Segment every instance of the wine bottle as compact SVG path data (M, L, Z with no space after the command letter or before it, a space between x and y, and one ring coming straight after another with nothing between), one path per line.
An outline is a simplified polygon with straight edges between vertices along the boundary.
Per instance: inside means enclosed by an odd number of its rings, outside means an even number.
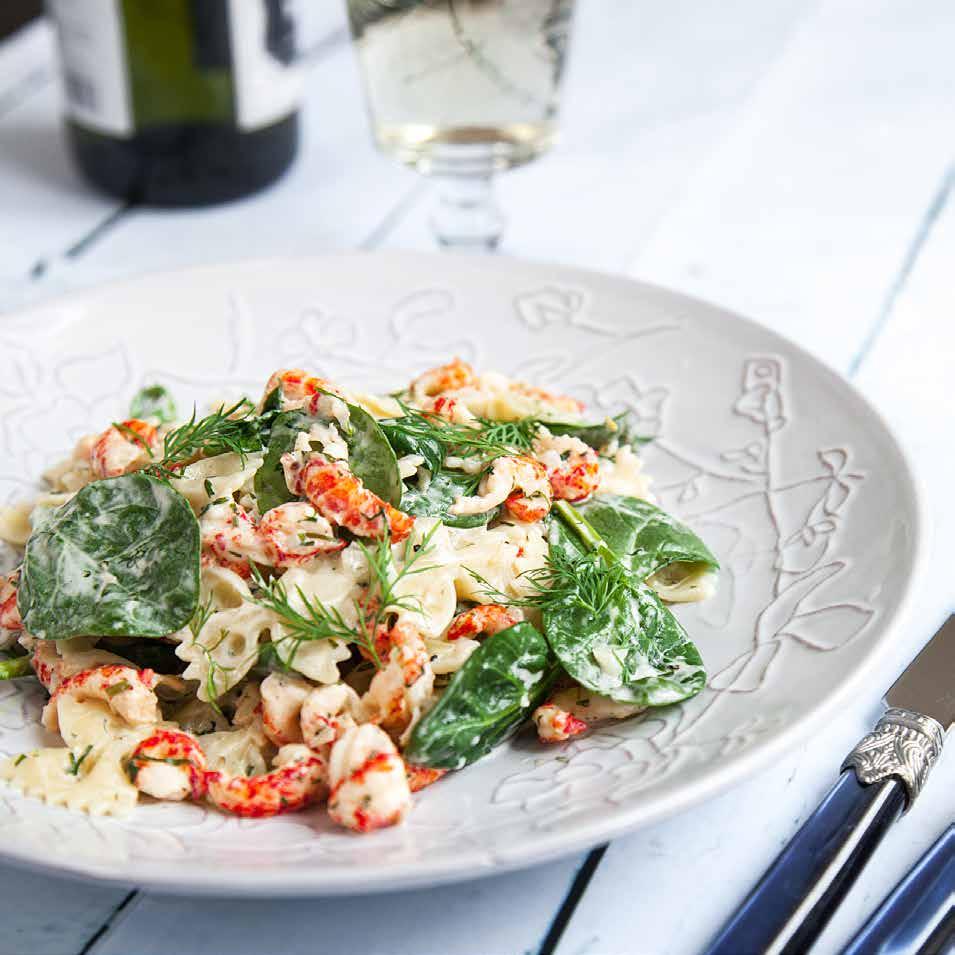
M295 62L294 20L284 0L50 0L48 7L56 25L62 64L67 134L77 165L92 183L109 194L132 201L161 205L195 205L224 201L246 195L274 181L288 168L297 150L300 85Z

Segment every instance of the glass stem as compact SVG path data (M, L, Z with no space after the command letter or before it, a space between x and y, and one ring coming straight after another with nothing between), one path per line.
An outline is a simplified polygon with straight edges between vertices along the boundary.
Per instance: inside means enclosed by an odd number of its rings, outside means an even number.
M496 201L493 185L493 173L489 171L475 174L434 176L437 186L437 197L431 217L431 226L440 245L452 250L469 251L493 251L499 243L505 223L505 219Z

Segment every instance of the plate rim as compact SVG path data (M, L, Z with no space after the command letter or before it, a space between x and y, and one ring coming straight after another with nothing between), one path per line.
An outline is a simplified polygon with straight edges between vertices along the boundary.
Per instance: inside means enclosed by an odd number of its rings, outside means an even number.
M912 501L912 555L900 601L883 612L880 637L831 692L795 721L705 774L691 786L578 822L572 832L539 833L513 858L496 858L491 862L459 858L443 863L405 863L384 866L365 863L332 870L332 876L314 868L278 870L270 880L268 868L230 869L227 886L216 880L217 873L178 862L138 862L135 858L102 866L84 860L45 862L23 849L0 846L0 860L33 871L75 880L92 879L101 885L134 886L163 894L190 893L211 897L313 897L368 894L449 884L525 869L580 852L684 812L746 780L783 756L784 752L805 739L856 690L886 656L894 634L910 617L919 581L929 557L931 523L923 477L905 441L880 410L853 382L826 360L764 323L705 299L627 275L586 268L570 264L508 256L454 256L453 266L558 272L563 277L627 286L646 299L647 293L692 310L702 309L770 338L803 361L825 373L837 386L847 390L887 437L899 458ZM386 261L448 262L447 253L400 250L344 250L317 254L238 258L227 262L160 270L148 270L64 292L0 313L0 333L9 321L21 323L57 308L90 307L103 297L114 297L156 281L166 281L184 289L191 283L263 273L270 269L318 270L344 258ZM57 807L46 807L51 813L71 812ZM480 867L466 872L467 864Z

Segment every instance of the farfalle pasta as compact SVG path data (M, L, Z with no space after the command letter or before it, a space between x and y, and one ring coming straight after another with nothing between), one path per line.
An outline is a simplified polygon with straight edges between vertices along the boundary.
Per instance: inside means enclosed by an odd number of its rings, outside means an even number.
M326 801L331 819L359 832L399 823L411 809L413 792L485 755L526 723L548 744L585 733L595 721L625 718L691 697L705 682L702 659L667 604L704 598L713 588L717 561L693 531L654 506L640 465L640 439L626 414L593 419L579 401L494 373L479 374L459 359L416 376L404 389L389 395L356 394L300 369L274 372L257 404L245 399L178 422L171 394L158 385L138 393L128 418L80 441L69 458L47 470L44 495L0 511L0 537L23 553L18 569L0 583L0 637L7 652L0 676L39 680L50 694L43 719L64 744L12 756L0 764L0 778L30 796L95 814L127 812L143 798L203 801L246 818L267 816Z

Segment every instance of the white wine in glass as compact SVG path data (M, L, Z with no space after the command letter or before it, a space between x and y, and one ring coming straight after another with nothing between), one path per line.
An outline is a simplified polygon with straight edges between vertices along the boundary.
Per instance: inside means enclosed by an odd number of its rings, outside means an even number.
M441 180L438 202L431 222L442 245L494 248L500 238L504 219L493 201L493 174L528 162L549 148L555 139L561 79L565 62L573 0L348 0L349 20L361 67L375 140L381 150L418 171Z

